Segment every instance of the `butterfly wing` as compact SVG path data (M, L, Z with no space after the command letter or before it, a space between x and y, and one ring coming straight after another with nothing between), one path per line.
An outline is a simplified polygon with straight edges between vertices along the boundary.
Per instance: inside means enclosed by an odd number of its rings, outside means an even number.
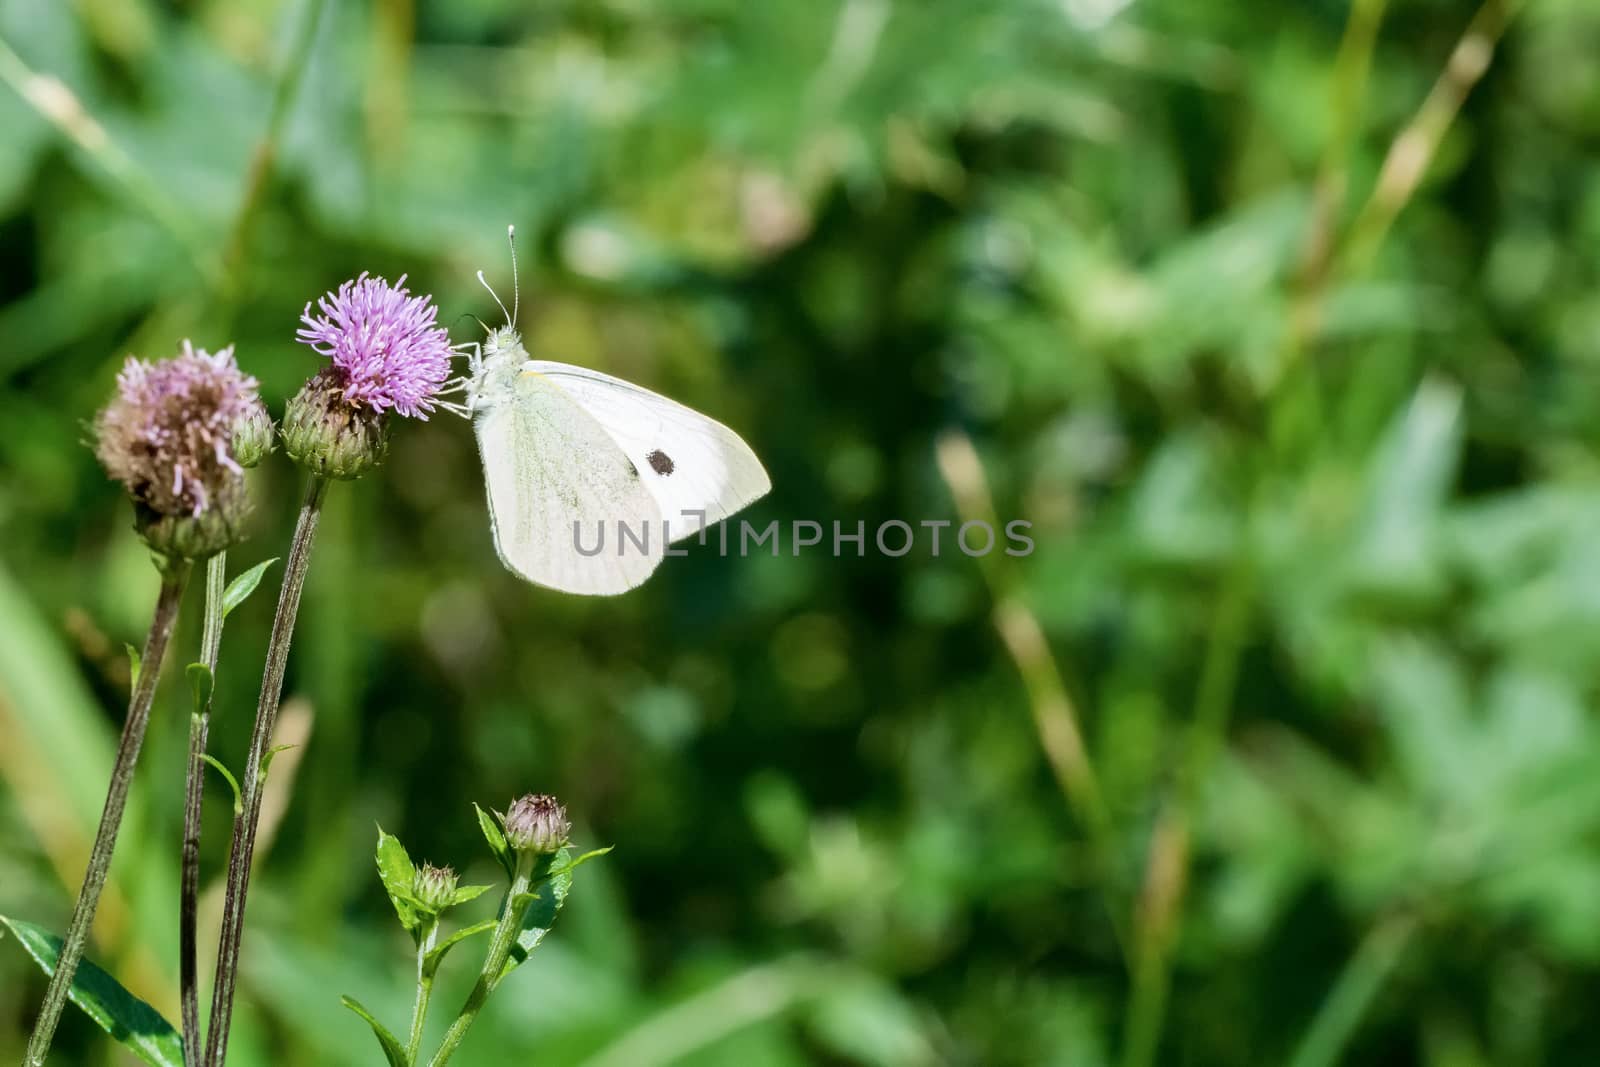
M632 463L669 526L672 542L696 535L702 527L729 517L770 491L770 479L752 450L735 432L703 414L646 389L593 370L550 361L532 361L524 366L557 386L593 417Z
M596 418L543 375L525 372L518 374L504 398L478 412L474 423L484 469L493 536L501 559L507 567L531 582L565 592L592 595L616 595L638 586L655 570L665 550L661 511L630 459ZM643 535L646 547L621 541L620 524Z

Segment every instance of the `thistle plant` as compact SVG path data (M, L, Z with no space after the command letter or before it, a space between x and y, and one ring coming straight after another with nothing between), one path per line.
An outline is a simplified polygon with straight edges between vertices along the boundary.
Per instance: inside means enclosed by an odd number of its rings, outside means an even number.
M568 846L571 827L564 808L553 796L531 794L513 801L504 814L477 810L478 821L491 852L509 878L495 918L464 926L441 939L441 920L445 912L486 892L491 886L459 886L453 870L426 864L414 866L401 841L379 829L376 857L377 872L401 922L414 941L416 967L416 994L407 1040L403 1043L360 1003L347 995L342 1002L369 1024L390 1067L437 1067L449 1061L489 997L544 939L566 899L575 867L610 850L601 848L572 859ZM442 962L454 947L487 932L490 936L476 983L431 1059L420 1059L433 983Z
M392 416L427 418L445 389L452 351L430 298L363 274L305 308L297 337L328 361L287 405L280 433L285 453L309 472L308 486L286 559L244 774L236 780L206 752L224 618L258 585L270 559L227 581L226 549L240 539L250 506L243 473L273 451L277 435L252 379L240 371L229 348L213 355L184 342L177 357L154 365L130 359L118 379L118 394L94 421L96 452L109 474L128 488L137 532L151 549L163 582L142 656L135 654L132 697L88 871L66 937L58 942L38 926L0 917L52 977L24 1065L41 1066L69 995L114 1036L131 1039L148 1063L221 1067L226 1056L252 861L284 672L320 514L331 481L358 478L383 462ZM378 872L415 950L416 998L403 1044L356 1002L346 1001L370 1023L391 1065L445 1064L459 1047L489 997L543 939L565 899L573 868L605 850L570 858L571 824L562 805L549 795L527 795L492 816L478 809L479 826L508 879L495 917L445 933L446 916L491 888L461 885L452 867L413 864L399 840L379 830ZM180 913L180 1032L82 956L110 862L161 667L192 564L209 559L200 659L188 667L194 698L186 772ZM235 813L209 1029L202 1046L199 1018L197 913L203 774L207 762L221 769L235 787ZM430 1058L422 1050L435 976L449 951L481 933L489 936L477 980Z
M251 453L264 412L254 379L240 372L229 347L213 355L184 341L177 357L152 364L130 357L117 379L117 394L94 421L95 451L109 475L124 485L134 506L136 531L151 549L162 582L142 653L134 661L132 693L85 877L65 936L60 945L42 1007L25 1054L25 1065L43 1064L76 974L110 865L166 651L193 561L218 554L239 538L249 507L239 452Z
M411 296L403 286L363 274L317 301L317 315L307 303L296 338L330 361L287 405L281 431L285 452L311 475L290 546L267 652L255 721L240 789L239 811L231 841L211 1013L204 1063L218 1067L225 1062L252 861L260 815L268 753L282 689L286 663L319 518L330 480L354 480L379 465L385 456L391 414L426 419L449 372L451 352L447 331L436 324L437 311L429 296Z

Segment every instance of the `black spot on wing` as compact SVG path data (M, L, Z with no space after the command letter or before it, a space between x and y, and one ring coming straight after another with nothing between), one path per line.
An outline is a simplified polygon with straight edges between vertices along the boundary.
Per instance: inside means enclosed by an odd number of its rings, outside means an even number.
M665 476L672 474L675 469L675 464L669 456L658 449L647 454L646 458L653 470L658 474Z

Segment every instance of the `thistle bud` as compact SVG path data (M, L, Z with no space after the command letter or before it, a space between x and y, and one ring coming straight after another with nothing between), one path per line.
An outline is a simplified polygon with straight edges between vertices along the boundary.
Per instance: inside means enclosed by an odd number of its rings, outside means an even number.
M423 910L436 915L453 904L459 878L451 867L438 867L426 862L416 872L412 889L416 902Z
M249 506L241 465L233 454L233 443L240 426L261 409L256 380L240 372L230 346L215 354L196 349L186 340L175 358L152 363L130 358L117 378L117 394L98 415L94 424L96 454L110 476L125 486L135 507L136 530L153 550L170 559L200 559L240 541Z
M248 469L256 466L272 452L276 443L275 426L264 405L257 401L253 408L239 420L234 429L231 448L235 460L240 466Z
M564 808L554 796L530 794L513 801L504 817L506 843L518 853L551 854L568 844L571 825Z
M313 377L286 406L282 429L285 452L297 463L316 474L339 479L355 479L382 463L387 451L388 429L385 414L370 407L353 405L346 400L337 368L328 368Z

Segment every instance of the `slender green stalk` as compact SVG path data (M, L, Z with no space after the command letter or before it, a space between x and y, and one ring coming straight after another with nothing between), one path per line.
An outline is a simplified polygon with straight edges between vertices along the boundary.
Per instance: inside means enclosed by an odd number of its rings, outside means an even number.
M1003 558L979 557L980 570L994 603L993 624L1022 678L1039 743L1069 807L1088 832L1090 864L1103 899L1110 928L1130 970L1135 962L1124 925L1114 870L1116 849L1113 828L1081 727L1082 716L1034 612L1014 592L1014 579L1004 568ZM964 521L983 521L993 527L999 523L982 462L969 437L953 431L942 436L936 448L937 464Z
M267 126L252 155L238 211L222 255L222 262L231 300L240 288L240 270L253 221L275 161L283 130L306 70L325 0L305 0L301 11L299 27L274 90Z
M1439 76L1412 119L1390 145L1374 187L1355 220L1345 255L1350 270L1359 273L1369 267L1389 230L1420 185L1442 141L1470 93L1488 71L1500 39L1526 0L1484 0L1458 41Z
M427 957L436 945L439 925L437 919L429 920L426 927L418 937L416 958L417 966L417 989L406 1052L407 1064L414 1064L419 1053L434 979L434 969L427 963Z
M1180 769L1175 798L1160 812L1152 838L1139 913L1132 1001L1126 1025L1122 1062L1125 1067L1146 1067L1155 1062L1164 1024L1171 979L1172 951L1180 926L1190 860L1190 828L1201 789L1225 738L1241 659L1248 630L1253 594L1253 578L1248 559L1242 556L1232 568L1224 586L1202 666L1185 758Z
M181 866L180 911L180 965L181 1019L186 1067L197 1067L201 1060L199 1013L197 916L199 888L199 857L205 764L212 699L209 691L203 705L191 712L190 741L186 774ZM226 573L226 552L217 552L208 562L200 659L214 679L219 658Z
M547 872L552 856L535 857L527 852L519 855L515 875L502 905L500 918L493 932L485 963L474 986L458 1016L447 1032L439 1048L429 1063L429 1067L442 1067L456 1051L489 996L499 983L531 902L529 891L535 881L535 867L541 867Z
M166 566L114 762L105 804L84 878L54 972L49 982L42 1008L24 1055L24 1067L38 1067L44 1063L85 946L110 866L136 764L143 740L166 648L171 636L191 567L188 561L173 561Z
M265 775L263 765L274 728L293 631L328 482L326 478L312 474L286 560L284 577L269 643L255 722L241 788L241 816L236 819L232 838L209 1029L204 1062L211 1067L220 1067L224 1063L236 985L247 893L260 814Z
M1417 926L1416 918L1403 914L1392 916L1376 925L1364 938L1344 968L1324 1001L1291 1061L1291 1067L1334 1067L1384 984L1398 963Z

